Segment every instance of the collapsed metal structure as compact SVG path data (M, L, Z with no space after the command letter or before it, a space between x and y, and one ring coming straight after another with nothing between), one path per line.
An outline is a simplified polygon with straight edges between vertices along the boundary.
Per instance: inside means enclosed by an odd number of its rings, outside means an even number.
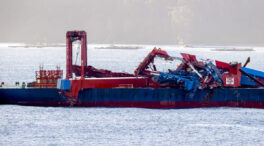
M172 55L163 50L155 48L148 54L135 70L134 74L116 72L108 71L110 70L98 69L87 65L87 52L86 31L68 31L66 37L67 42L66 55L66 80L61 80L58 86L62 91L64 96L73 99L77 101L80 90L94 88L162 88L166 87L175 88L183 88L188 92L193 93L198 89L211 89L221 87L231 88L240 87L254 87L263 86L264 77L264 73L256 70L246 68L241 66L241 63L228 63L206 59L198 61L197 56L183 53L177 56ZM174 70L170 70L167 72L159 72L154 64L154 61L155 57L160 57L172 60L180 60L181 64ZM81 40L81 66L75 65L72 64L72 43L77 40ZM73 78L73 72L77 77L80 76L80 78ZM149 64L153 64L151 68ZM147 69L152 68L152 70Z

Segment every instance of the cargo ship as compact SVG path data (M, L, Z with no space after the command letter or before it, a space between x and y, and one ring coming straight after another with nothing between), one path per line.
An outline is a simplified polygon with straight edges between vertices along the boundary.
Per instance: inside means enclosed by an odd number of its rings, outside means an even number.
M113 72L109 70L95 68L87 64L87 52L86 31L68 31L66 35L66 78L62 78L62 71L57 66L57 70L51 70L47 71L42 68L36 72L36 81L27 84L27 86L6 88L3 82L0 88L0 104L13 104L43 106L62 106L85 107L128 107L151 108L185 108L208 107L236 107L259 108L264 108L264 72L245 67L250 62L249 58L243 66L239 63L235 62L228 63L216 60L203 59L191 54L170 52L155 48L146 56L133 73ZM155 58L158 57L167 60L180 62L180 64L171 69L166 72L162 72L158 70L155 64ZM81 41L81 65L74 65L72 60L72 48L75 41Z

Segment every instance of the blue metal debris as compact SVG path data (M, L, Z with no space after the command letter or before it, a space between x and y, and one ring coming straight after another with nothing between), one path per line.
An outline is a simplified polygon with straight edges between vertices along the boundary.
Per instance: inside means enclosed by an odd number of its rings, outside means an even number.
M247 76L242 74L240 83L241 85L252 86L256 86L257 83L251 79Z
M201 78L195 73L189 70L190 71L188 71L182 67L177 70L173 71L171 71L168 73L161 72L157 80L158 83L165 84L183 84L183 86L185 90L195 92L198 88L199 87L201 82ZM200 68L195 68L203 77L204 78L211 76L212 80L206 83L208 84L207 87L211 87L211 84L214 84L219 83L220 85L223 83L222 80L221 70L219 69L210 61L211 62L204 62L204 66Z
M252 79L248 76L243 74L242 74L240 83L241 85L250 86L257 86L257 82L256 81L259 80L264 80L264 72L259 71L252 69L243 67L240 69L249 75L256 79L257 80L255 81Z
M219 69L211 62L205 64L205 69L207 72L209 74L213 77L215 82L222 83L222 76Z
M264 79L264 72L263 72L256 70L248 68L242 67L241 69L245 72L257 78Z
M184 88L188 91L192 90L198 87L200 83L200 81L199 77L195 74L187 76L184 76L180 74L181 75L174 74L170 74L161 72L158 78L158 82L162 84L179 84L183 83L184 84ZM181 71L180 73L182 73Z

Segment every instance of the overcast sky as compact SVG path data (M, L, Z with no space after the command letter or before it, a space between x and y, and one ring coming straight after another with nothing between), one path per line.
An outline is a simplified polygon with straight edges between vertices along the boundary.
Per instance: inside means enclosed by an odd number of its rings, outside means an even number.
M65 43L65 35L67 30L85 30L88 35L88 43L118 43L141 44L174 44L181 43L197 45L264 45L264 0L76 0L72 1L66 0L0 0L0 42L17 42L36 43L40 42L45 43Z

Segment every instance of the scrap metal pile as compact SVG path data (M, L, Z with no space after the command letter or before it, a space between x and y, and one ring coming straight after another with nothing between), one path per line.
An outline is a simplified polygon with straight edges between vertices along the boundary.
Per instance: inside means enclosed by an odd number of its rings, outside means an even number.
M188 91L195 91L198 89L202 89L207 88L212 89L218 87L256 87L263 86L264 76L264 72L259 71L247 68L241 66L241 63L234 62L230 63L227 63L219 61L207 59L199 59L194 55L186 54L184 53L180 53L180 56L171 55L165 56L165 59L176 60L180 60L181 64L174 70L168 70L168 72L158 72L152 73L153 77L152 77L154 81L164 85L164 84L169 86L173 85L182 87Z

